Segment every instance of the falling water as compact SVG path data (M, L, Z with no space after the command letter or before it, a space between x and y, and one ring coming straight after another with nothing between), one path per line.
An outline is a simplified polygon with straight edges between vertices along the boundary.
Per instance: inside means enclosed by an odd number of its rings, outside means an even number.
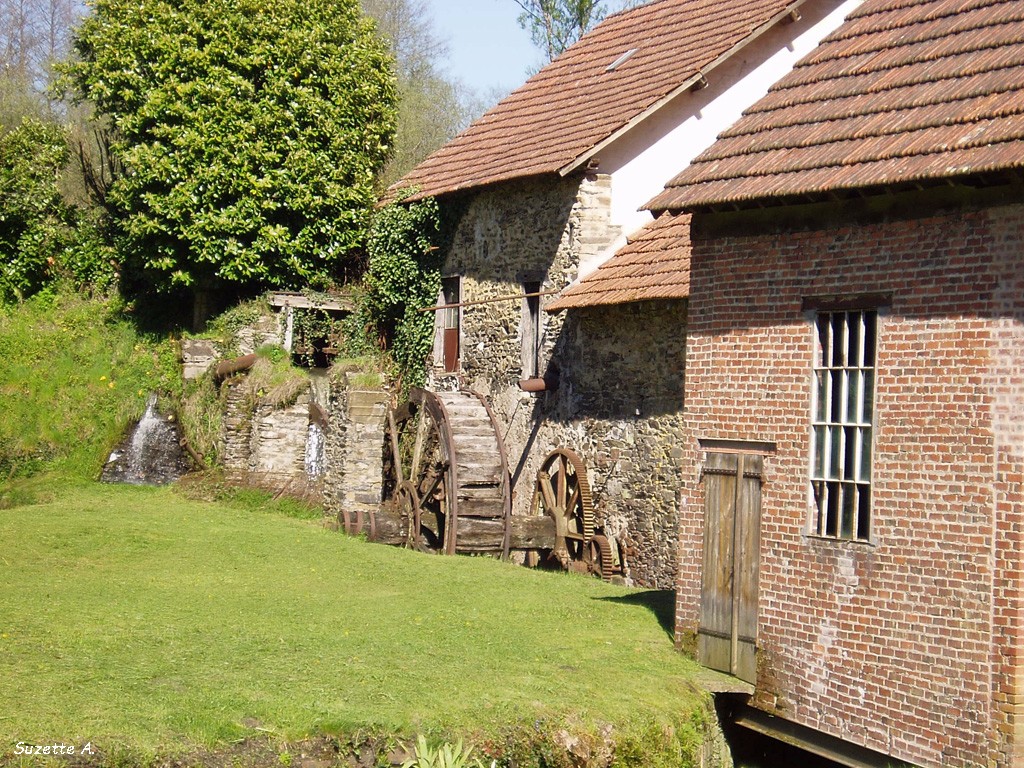
M157 398L154 392L149 398L145 412L128 436L110 455L101 475L102 482L142 485L163 485L178 479L189 469L183 456L176 424L161 415L157 409Z
M308 478L313 481L320 479L324 472L325 466L325 450L327 419L327 412L330 389L329 379L324 371L310 370L310 419L308 425L304 464L305 470Z
M314 479L318 478L323 472L324 432L321 426L315 421L310 421L308 428L305 455L305 470L309 478Z

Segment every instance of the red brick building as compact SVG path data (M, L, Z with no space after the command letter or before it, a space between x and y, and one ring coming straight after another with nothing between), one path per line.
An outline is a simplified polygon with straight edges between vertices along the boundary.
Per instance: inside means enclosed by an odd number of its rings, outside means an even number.
M760 728L795 729L804 741L868 748L855 759L884 765L889 758L924 766L1024 766L1024 176L1024 1L869 0L655 199L652 209L692 213L677 642L695 646L702 661L753 683L748 715Z

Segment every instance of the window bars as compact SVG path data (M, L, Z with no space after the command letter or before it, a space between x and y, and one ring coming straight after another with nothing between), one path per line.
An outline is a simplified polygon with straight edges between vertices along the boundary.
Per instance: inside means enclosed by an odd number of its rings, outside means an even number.
M851 540L868 540L870 535L872 442L877 310L819 311L815 314L816 342L813 385L811 485L817 510L813 533L823 537Z

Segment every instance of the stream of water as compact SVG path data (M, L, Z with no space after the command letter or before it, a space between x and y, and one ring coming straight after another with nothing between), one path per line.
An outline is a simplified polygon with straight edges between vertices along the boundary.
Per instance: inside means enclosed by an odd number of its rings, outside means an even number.
M101 480L105 482L141 485L163 485L176 480L188 471L188 464L183 455L176 423L161 414L157 407L157 395L151 393L144 414L122 442L111 453L102 471Z

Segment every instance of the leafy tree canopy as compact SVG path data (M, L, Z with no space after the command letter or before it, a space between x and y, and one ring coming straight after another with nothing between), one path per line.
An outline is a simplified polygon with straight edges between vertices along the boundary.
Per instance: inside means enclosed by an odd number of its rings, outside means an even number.
M77 59L65 66L63 83L110 119L116 132L112 150L121 172L108 188L106 200L126 269L162 289L190 286L199 292L226 282L256 287L319 284L344 272L363 239L373 200L373 176L386 159L394 131L396 109L392 59L353 0L99 0L76 36Z
M476 105L476 98L472 91L443 72L444 61L448 58L448 48L432 28L429 4L424 0L361 0L364 12L376 20L378 33L386 40L396 61L397 83L400 103L394 149L386 167L378 178L378 189L385 189L422 161L426 156L446 143L484 110Z
M51 122L26 117L19 125L9 130L0 129L0 304L24 300L57 278L67 278L75 284L102 288L113 279L110 255L102 245L96 224L87 212L68 204L62 193L61 184L69 156L68 137L65 129Z
M603 0L513 0L522 10L518 18L519 27L530 32L532 43L542 50L548 62L553 60L603 19L609 10ZM642 4L644 0L619 0L611 5L614 11Z

